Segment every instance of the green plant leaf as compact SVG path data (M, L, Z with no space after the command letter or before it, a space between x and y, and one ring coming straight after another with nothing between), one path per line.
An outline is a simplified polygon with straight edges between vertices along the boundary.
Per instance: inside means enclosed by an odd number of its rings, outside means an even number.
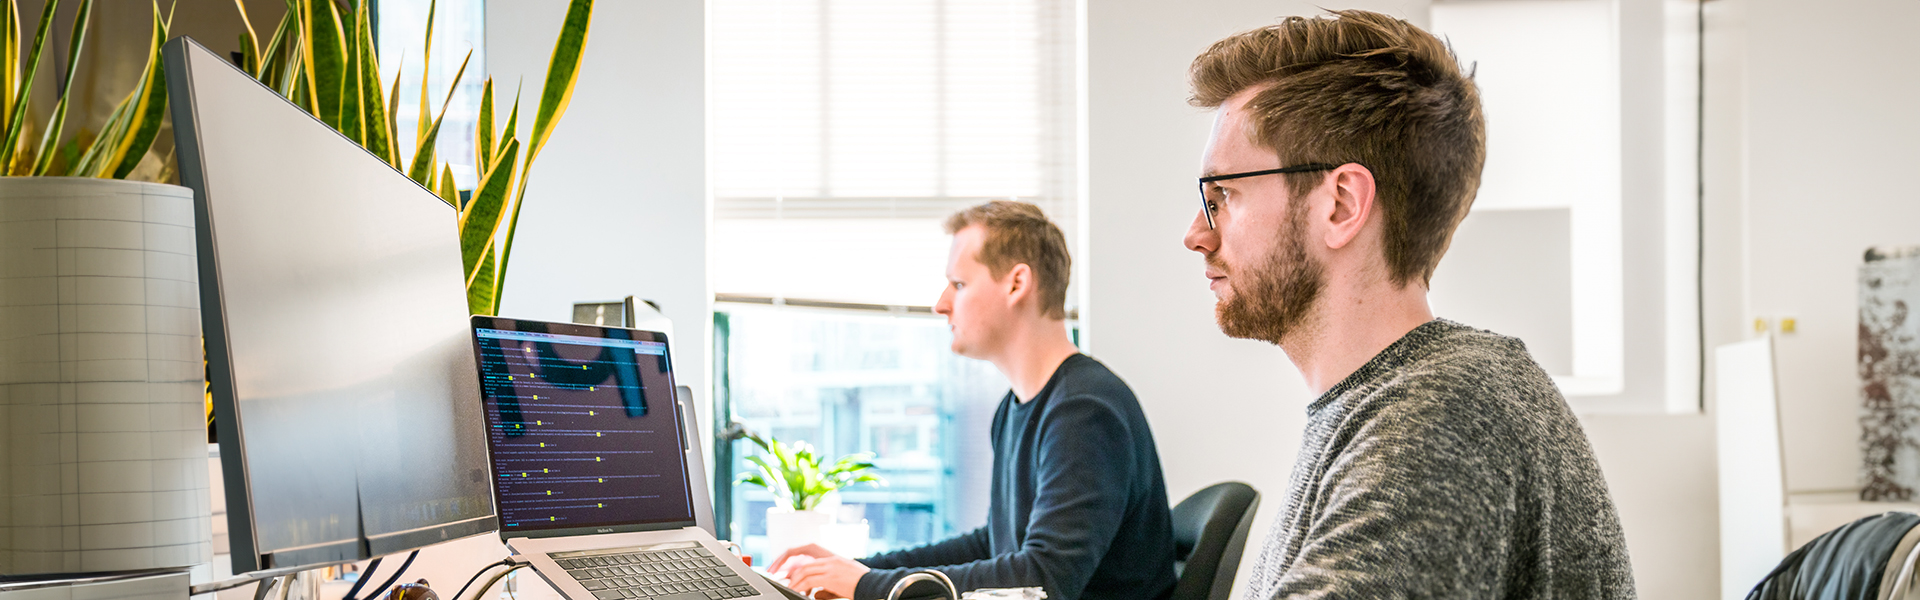
M459 193L450 165L442 164L442 172L435 190L442 200L452 208L459 210L460 206Z
M531 166L569 104L577 82L590 24L593 0L572 0L551 57L538 109L521 171L519 186L511 200L511 210L496 280L496 297L500 296L507 275L519 217L528 183L531 178Z
M494 252L494 246L489 245L479 260L467 282L467 291L470 314L491 315L496 312L494 300L491 295L493 290L493 280L497 255Z
M395 77L387 97L386 118L386 134L392 147L388 163L397 170L402 167L401 158L399 154L399 139L397 133L397 109L399 97L399 86L404 76L404 55L401 64L397 65Z
M16 2L8 1L0 11L0 45L4 45L4 49L0 49L0 60L5 64L0 64L0 115L12 115L17 104L27 103L28 93L20 87L19 54L20 38L20 17Z
M491 315L497 311L492 296L493 287L492 258L499 229L501 213L506 195L512 188L514 160L518 157L518 140L510 142L505 150L488 165L471 197L459 213L458 226L471 311L475 314ZM484 304L474 303L476 299L485 300Z
M0 175L15 175L16 151L20 146L25 127L29 102L22 101L14 103L14 109L4 125L5 138L0 150ZM44 49L47 35L52 27L53 18L58 4L57 0L48 0L46 4L29 53L28 65L24 77L19 84L19 93L23 98L30 94ZM22 171L30 173L33 163L29 160Z
M445 114L472 55L469 51L454 79L449 89L440 111L432 120L432 125L418 147L411 167L408 172L410 177L425 186L431 187L432 167L437 161L436 140Z
M367 2L360 2L355 13L353 31L358 58L357 62L360 79L355 87L358 91L357 106L364 139L363 146L370 152L391 164L397 163L397 148L392 139L380 77L380 70Z
M294 75L298 72L297 59L299 55L298 11L289 2L289 8L276 28L272 39L262 52L259 70L255 77L284 97L290 97Z
M766 489L768 486L762 475L755 473L743 473L735 481L736 485L741 484L747 484L756 485Z
M83 0L76 14L69 45L66 68L62 78L63 84L60 89L66 91L61 93L38 148L35 163L30 175L39 176L50 175L67 114L76 66L79 62L92 12L93 0Z
M341 112L344 84L351 80L348 48L336 5L330 0L298 0L302 23L301 40L303 44L304 73L315 116L337 130L341 128Z
M336 109L338 122L336 130L365 149L372 150L368 142L361 85L365 78L362 72L362 48L359 43L359 38L349 30L343 41L345 45L344 63L339 73L340 79L336 82L339 93L338 104ZM318 0L328 2L332 0Z
M257 78L260 70L261 48L257 32L251 23L243 0L234 0L239 15L243 25L243 31L238 35L241 48L242 70Z
M116 109L77 167L71 171L74 175L117 179L125 177L145 155L157 133L166 109L167 95L160 52L161 44L166 38L168 20L161 16L157 0L153 4L154 23L147 66L136 88Z
M570 103L577 81L589 30L593 0L572 0L549 64L528 147L527 161L529 165L543 147Z
M516 87L516 93L512 107L510 111L508 120L502 131L501 136L498 140L494 154L498 154L501 148L503 148L507 141L517 139L517 125L518 109L521 96L520 89Z
M437 10L437 0L430 0L428 19L427 17L421 80L418 119L416 119L416 156L427 146L426 141L428 134L428 125L426 117L429 113L429 75L430 75L433 34Z
M488 77L483 80L473 142L475 153L475 165L477 169L483 169L492 163L491 157L494 153L494 117L493 112L494 100L493 79Z

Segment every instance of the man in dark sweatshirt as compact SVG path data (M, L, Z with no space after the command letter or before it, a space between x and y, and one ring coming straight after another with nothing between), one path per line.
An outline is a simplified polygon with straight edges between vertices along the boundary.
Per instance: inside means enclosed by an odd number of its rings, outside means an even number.
M1631 569L1620 523L1594 452L1562 395L1518 340L1435 318L1427 303L1428 282L1476 194L1487 143L1477 88L1441 40L1403 21L1367 11L1335 11L1331 18L1294 18L1222 39L1192 63L1193 105L1216 110L1215 128L1203 156L1201 202L1183 243L1203 256L1221 331L1279 345L1315 393L1288 492L1250 572L1248 600L1303 598L1404 598L1614 600L1635 597Z
M883 599L898 580L919 568L934 568L948 575L961 591L985 588L1042 587L1050 600L1158 600L1168 597L1174 585L1174 546L1168 500L1155 445L1142 410L1130 389L1101 363L1077 351L1065 327L1064 300L1071 267L1064 234L1033 204L996 200L961 211L948 219L945 229L954 237L947 270L948 284L934 310L949 319L955 353L992 362L1013 384L994 417L991 433L994 455L988 524L970 532L928 545L851 561L813 544L789 550L770 563L774 573L784 572L798 591L862 600Z

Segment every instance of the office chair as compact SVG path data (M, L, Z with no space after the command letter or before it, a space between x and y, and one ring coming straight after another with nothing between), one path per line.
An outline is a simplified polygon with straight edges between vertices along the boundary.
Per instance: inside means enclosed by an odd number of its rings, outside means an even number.
M1915 564L1920 558L1920 515L1902 512L1889 512L1863 518L1821 535L1791 553L1763 579L1747 591L1747 600L1903 600L1920 597L1914 590Z
M1171 509L1177 559L1175 567L1178 579L1171 600L1226 600L1229 596L1259 500L1259 493L1247 484L1230 481L1209 486L1191 495Z

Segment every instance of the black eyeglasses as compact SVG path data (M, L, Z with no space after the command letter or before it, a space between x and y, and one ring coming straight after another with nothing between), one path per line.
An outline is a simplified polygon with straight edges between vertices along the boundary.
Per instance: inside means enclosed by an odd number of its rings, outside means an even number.
M1216 185L1210 186L1213 182L1259 176L1332 170L1342 165L1336 164L1312 163L1281 168L1201 177L1198 182L1203 211L1210 229L1215 228L1213 216L1216 203L1224 200L1224 195L1219 192L1220 188Z

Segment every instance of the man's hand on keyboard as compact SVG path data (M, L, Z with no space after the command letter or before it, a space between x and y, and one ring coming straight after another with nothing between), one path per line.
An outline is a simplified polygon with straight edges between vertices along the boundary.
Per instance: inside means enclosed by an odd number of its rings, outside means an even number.
M810 544L788 550L775 559L771 571L784 575L790 582L789 587L797 591L810 594L817 598L851 598L860 579L870 568L854 560L839 556L817 545Z

